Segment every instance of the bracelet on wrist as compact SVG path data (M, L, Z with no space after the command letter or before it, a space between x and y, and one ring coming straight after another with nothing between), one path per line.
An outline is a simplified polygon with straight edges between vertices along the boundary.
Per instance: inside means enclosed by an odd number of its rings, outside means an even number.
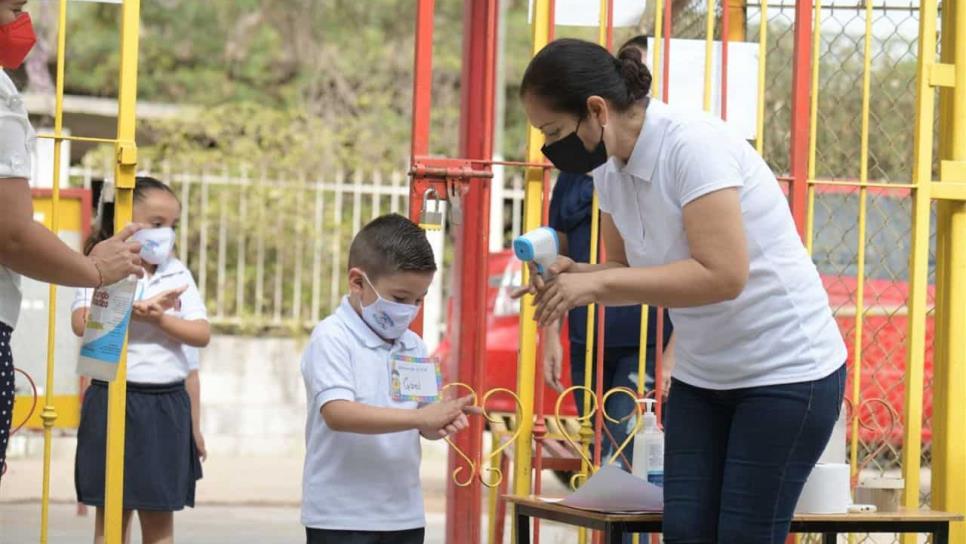
M98 282L95 288L96 289L103 287L104 281L103 274L99 265L95 259L90 259L98 275Z

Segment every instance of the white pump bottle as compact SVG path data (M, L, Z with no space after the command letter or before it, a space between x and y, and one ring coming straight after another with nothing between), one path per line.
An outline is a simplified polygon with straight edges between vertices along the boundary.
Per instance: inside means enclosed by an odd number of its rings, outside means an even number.
M642 424L635 436L632 463L633 467L632 474L654 485L663 487L664 435L658 426L656 414L654 413L655 399L643 399L638 401L646 406L642 417Z

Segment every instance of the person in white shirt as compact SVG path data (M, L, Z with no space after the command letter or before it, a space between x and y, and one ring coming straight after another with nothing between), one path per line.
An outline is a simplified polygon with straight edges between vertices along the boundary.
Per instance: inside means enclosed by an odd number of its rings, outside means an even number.
M137 176L134 192L134 220L149 227L135 234L143 243L141 254L146 275L138 281L128 334L123 517L124 535L134 510L138 512L143 542L148 543L171 542L173 538L173 512L194 506L196 482L202 475L190 397L185 384L192 366L187 348L205 347L210 340L210 328L204 304L189 270L172 253L181 206L172 190L158 179ZM75 462L75 487L79 503L97 507L95 542L103 541L103 518L107 421L108 383L93 379L83 398ZM104 191L101 198L100 211L94 234L87 244L87 249L111 233L113 222L113 204L106 201L112 191ZM75 333L82 334L93 294L92 289L78 289L72 309L72 323Z
M424 539L425 516L419 474L420 438L439 439L467 427L466 412L472 412L470 396L422 405L401 395L406 377L398 378L396 362L418 361L428 354L421 337L407 329L416 315L436 272L434 254L423 230L401 215L391 214L373 220L357 233L350 247L348 267L348 294L334 313L316 326L302 357L301 368L307 395L306 447L301 518L308 544L421 544Z
M111 284L129 275L142 273L138 256L140 244L126 241L139 227L132 225L98 245L87 257L73 250L42 225L34 221L30 186L31 156L35 141L35 136L19 93L7 74L0 69L0 202L4 206L0 218L0 478L6 470L5 455L9 435L14 398L14 370L10 339L18 320L21 303L20 274L41 281L73 287L97 287ZM27 0L0 0L0 68L17 69L23 62L36 40L29 14L22 10Z
M550 268L554 276L548 283L532 273L537 321L543 325L557 321L569 308L594 303L609 305L645 304L669 307L676 336L676 363L666 411L666 443L664 468L665 542L784 543L801 488L828 441L843 400L847 353L816 269L797 234L788 205L773 173L752 147L710 114L678 110L648 96L652 77L636 53L625 51L616 58L597 44L565 38L548 45L532 59L522 80L521 95L529 121L546 135L544 153L561 171L592 172L600 203L602 231L607 261L598 265L577 264L562 257Z

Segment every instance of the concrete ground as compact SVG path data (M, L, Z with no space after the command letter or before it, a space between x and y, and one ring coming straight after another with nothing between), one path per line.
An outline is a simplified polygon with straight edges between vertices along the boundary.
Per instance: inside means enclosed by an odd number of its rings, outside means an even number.
M299 504L301 489L302 453L296 448L271 456L260 454L232 454L230 448L216 447L204 466L204 479L199 482L197 492L197 507L175 514L177 543L200 544L279 544L304 542L304 531L299 522ZM34 437L24 443L22 438L11 450L14 455L0 490L0 544L25 544L39 542L41 483L42 479L41 442ZM73 489L73 468L74 438L67 436L54 439L51 469L51 504L48 542L70 544L90 542L93 528L93 512L79 516ZM446 445L441 442L424 442L421 473L427 513L427 544L443 544L445 535ZM542 544L577 543L576 530L545 522L540 531ZM544 472L543 495L564 496L568 490L549 472ZM889 534L859 540L867 544L890 544L897 541ZM487 542L488 524L485 518L482 523L483 542ZM510 523L508 518L503 542L508 543ZM929 473L923 470L924 485L928 485ZM138 530L134 530L134 543L140 542ZM486 513L485 494L483 506Z
M197 487L197 507L176 514L175 523L178 543L203 544L225 543L238 544L266 544L304 542L304 531L299 522L302 458L298 452L274 456L231 456L222 451L210 457L204 465L204 476ZM37 441L20 448L20 456L12 459L0 490L0 544L22 544L39 542L42 464ZM49 542L71 544L90 541L93 528L93 510L85 516L78 514L73 485L73 461L74 439L70 437L55 438L51 467L51 496ZM424 442L422 476L427 514L427 544L443 544L445 532L446 452L444 443ZM576 532L569 527L547 527L540 531L544 544L562 544L576 541ZM561 496L567 491L548 471L544 476L545 494ZM510 522L507 518L504 543L509 541ZM484 519L483 531L486 536L488 525ZM136 529L134 542L141 541Z

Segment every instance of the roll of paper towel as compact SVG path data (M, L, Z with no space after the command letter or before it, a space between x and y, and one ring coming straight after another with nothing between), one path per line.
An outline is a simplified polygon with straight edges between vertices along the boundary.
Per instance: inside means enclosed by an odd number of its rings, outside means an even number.
M850 465L842 463L816 464L807 480L797 505L795 512L803 514L829 514L846 513L851 503L850 488Z
M829 464L842 463L847 461L846 450L847 434L846 429L847 425L846 416L846 410L844 405L840 411L840 415L834 427L829 441L818 462L821 464Z

